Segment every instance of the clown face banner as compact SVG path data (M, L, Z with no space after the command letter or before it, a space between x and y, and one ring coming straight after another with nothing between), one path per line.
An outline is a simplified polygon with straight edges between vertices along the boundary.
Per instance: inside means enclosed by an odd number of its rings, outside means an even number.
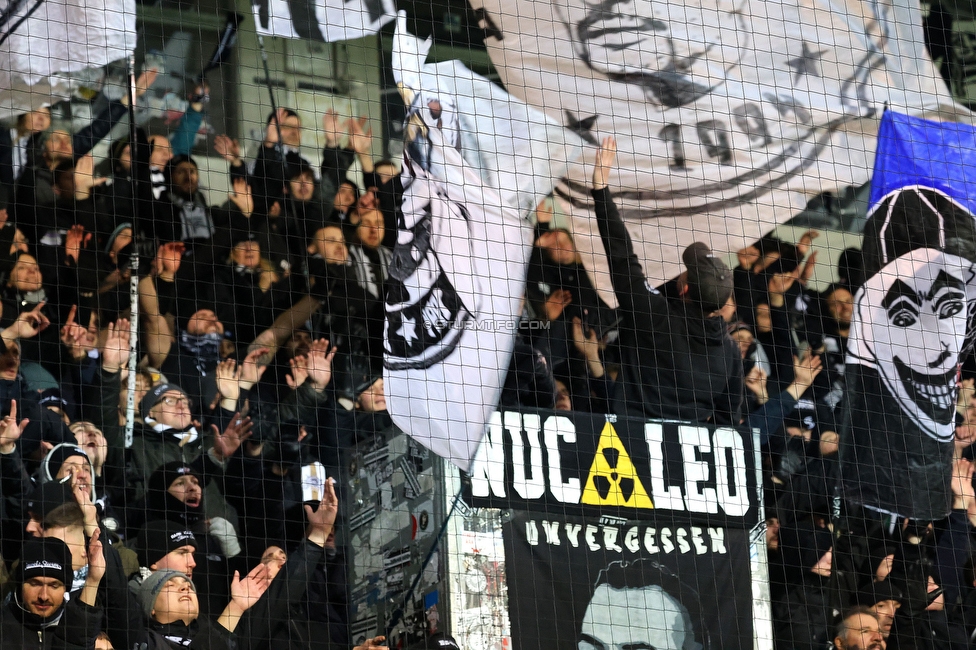
M850 417L840 439L844 497L875 511L923 520L939 519L948 513L951 501L950 478L959 367L972 346L976 285L976 233L971 202L976 186L965 174L976 159L976 130L957 124L940 124L887 112L882 122L864 250L866 282L856 295L847 359Z

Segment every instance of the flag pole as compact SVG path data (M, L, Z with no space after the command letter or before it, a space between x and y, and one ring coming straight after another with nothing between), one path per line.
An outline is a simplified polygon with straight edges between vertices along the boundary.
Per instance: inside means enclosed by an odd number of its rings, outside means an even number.
M399 607L395 610L388 623L385 630L385 635L389 644L393 630L402 619L407 608L414 595L426 568L430 562L442 539L447 529L448 524L462 497L463 489L455 495L451 507L447 513L437 535L422 562L408 590Z
M128 365L126 412L125 437L125 448L132 446L135 412L136 372L137 360L139 308L139 247L136 242L139 194L138 190L139 180L136 168L139 158L137 154L138 142L138 130L135 116L136 88L136 71L134 53L129 55L128 111L129 123L130 165L133 180L132 195L132 254L130 258L130 304L129 327L130 341Z
M263 35L258 34L258 42L260 50L265 77L265 81L269 94L272 110L272 114L276 116L278 108L275 97L271 80L267 54L264 42ZM277 119L274 119L275 127L277 134L277 141L275 145L275 149L284 161L284 153L283 144L281 140L281 134L280 125Z

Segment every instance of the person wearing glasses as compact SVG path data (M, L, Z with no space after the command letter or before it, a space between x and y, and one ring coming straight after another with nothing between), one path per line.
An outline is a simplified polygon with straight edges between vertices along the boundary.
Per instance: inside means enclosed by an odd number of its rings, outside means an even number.
M858 607L849 611L839 624L833 645L838 650L885 650L886 645L877 616L867 608Z
M160 383L147 392L139 405L143 423L136 422L128 462L130 482L135 485L135 499L141 499L144 495L150 476L158 469L169 463L179 462L191 467L201 476L221 476L228 458L234 454L250 430L250 418L242 418L236 413L224 429L214 424L210 432L199 429L194 420L190 398L179 385L168 383Z

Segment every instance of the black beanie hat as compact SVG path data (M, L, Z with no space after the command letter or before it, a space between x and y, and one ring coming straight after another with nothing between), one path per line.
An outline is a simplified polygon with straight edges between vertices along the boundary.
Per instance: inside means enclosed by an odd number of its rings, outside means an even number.
M682 254L682 259L687 269L687 280L689 292L689 298L698 303L702 311L707 314L722 308L733 294L733 274L721 259L714 254L707 245L702 242L695 242L687 247Z
M73 580L72 557L69 547L61 539L50 537L31 540L24 545L21 556L20 570L22 582L38 577L57 578L66 588L70 588Z
M855 605L871 608L880 602L891 600L901 603L904 598L902 591L889 580L877 581L868 584L861 588L855 596Z
M149 416L150 410L161 401L165 393L172 391L178 392L189 399L186 393L182 388L175 384L167 383L160 383L149 390L140 402L140 414L144 419Z
M86 452L76 443L63 443L56 446L47 454L42 463L42 480L46 480L50 481L55 479L65 461L70 457L75 456L80 456L90 463L90 460Z
M196 476L203 489L203 482L200 477L192 468L181 461L175 461L166 464L154 471L147 482L146 501L146 507L150 519L166 519L181 522L188 527L192 527L203 518L203 504L191 508L173 496L167 491L173 482L182 476L189 475Z
M181 461L173 461L163 465L154 471L147 482L147 493L161 494L167 491L174 481L185 475L191 475L196 477L200 482L200 478L195 470L187 464Z
M156 520L148 523L141 529L136 546L140 565L146 567L158 562L169 553L185 546L192 546L195 550L199 547L195 535L184 525L166 520Z
M71 477L65 477L65 479L46 482L35 487L27 502L27 510L42 521L52 511L63 504L76 502L71 487Z

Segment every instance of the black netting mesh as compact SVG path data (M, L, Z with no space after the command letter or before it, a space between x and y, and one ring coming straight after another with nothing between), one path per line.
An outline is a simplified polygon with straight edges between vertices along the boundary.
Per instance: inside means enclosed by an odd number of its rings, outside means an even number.
M976 133L969 107L976 21L968 3L600 0L257 0L252 6L224 1L0 0L0 647L70 650L463 648L467 650L967 649L976 635L974 316L976 312Z

